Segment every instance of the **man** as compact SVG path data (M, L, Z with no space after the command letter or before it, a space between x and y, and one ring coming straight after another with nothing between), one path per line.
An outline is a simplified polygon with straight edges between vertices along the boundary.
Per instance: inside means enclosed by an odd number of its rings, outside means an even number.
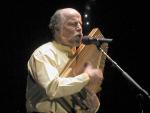
M27 79L26 104L27 112L31 113L35 112L42 113L69 113L65 107L64 107L66 103L60 103L59 100L60 99L67 96L75 94L79 92L85 87L91 86L93 82L97 82L102 79L103 79L103 75L101 70L97 69L93 69L91 65L87 65L81 74L74 77L61 77L60 73L65 67L67 63L75 53L73 50L74 47L78 47L81 43L82 37L83 37L82 30L82 19L80 14L77 10L70 8L66 8L58 10L57 10L53 16L52 17L49 26L50 30L51 29L53 36L53 41L47 43L41 46L34 51L30 58L28 62L28 66L29 74ZM81 113L84 113L84 109L82 109L78 111ZM77 112L74 107L72 112ZM71 101L72 104L75 101Z

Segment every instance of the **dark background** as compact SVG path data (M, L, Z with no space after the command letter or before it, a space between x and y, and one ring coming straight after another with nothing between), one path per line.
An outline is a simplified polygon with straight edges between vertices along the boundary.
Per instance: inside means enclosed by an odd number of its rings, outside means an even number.
M3 105L0 109L4 112L17 113L26 113L25 106L25 101L26 79L27 75L26 64L33 50L50 39L49 35L48 26L50 18L56 9L67 7L75 8L81 12L82 16L85 12L85 5L87 4L87 0L35 0L37 1L29 0L23 1L14 1L8 2L6 1L4 10L6 13L6 30L5 35L2 39L2 58L1 60L3 63L1 70L5 72L1 75L2 85L1 93L5 96L1 96ZM150 93L149 74L149 55L148 57L149 49L149 44L148 40L149 36L149 9L148 11L149 6L144 1L124 0L117 1L115 0L91 0L89 4L91 8L90 13L90 24L89 28L84 26L84 34L88 34L88 31L95 27L98 27L106 38L112 38L114 42L110 43L108 53L115 62L125 71L143 88ZM142 113L141 108L139 101L142 102L142 106L144 113L149 112L149 101L144 94L143 100L137 99L137 95L140 92L130 84L122 75L120 71L116 68L107 60L106 61L104 76L103 89L100 96L101 100L101 107L98 113Z

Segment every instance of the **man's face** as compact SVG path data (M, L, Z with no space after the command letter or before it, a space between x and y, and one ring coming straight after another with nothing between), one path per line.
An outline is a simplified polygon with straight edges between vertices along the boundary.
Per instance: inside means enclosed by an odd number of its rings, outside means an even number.
M83 36L82 31L82 21L81 16L78 12L74 11L67 11L69 12L65 12L63 15L63 21L61 27L60 33L61 37L60 35L61 44L65 45L66 46L72 47L79 46L81 42Z

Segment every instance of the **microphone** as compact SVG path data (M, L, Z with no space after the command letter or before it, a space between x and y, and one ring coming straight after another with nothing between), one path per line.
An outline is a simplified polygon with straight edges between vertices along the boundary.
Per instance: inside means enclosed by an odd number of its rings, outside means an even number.
M97 45L97 46L101 44L102 43L110 43L113 39L102 38L100 39L91 38L90 36L83 36L82 41L82 43L86 45L93 44Z

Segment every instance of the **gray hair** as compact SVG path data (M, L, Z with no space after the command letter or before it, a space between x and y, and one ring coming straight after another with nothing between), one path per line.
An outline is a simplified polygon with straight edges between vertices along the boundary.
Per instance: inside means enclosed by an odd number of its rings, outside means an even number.
M49 25L48 25L51 32L53 36L53 38L54 38L58 37L59 33L60 32L63 21L65 19L64 15L64 11L67 10L73 10L77 12L78 12L78 11L72 8L62 8L64 9L60 9L55 12L51 18Z
M48 26L53 36L53 39L57 34L59 30L60 32L60 28L62 19L62 15L60 10L57 10L52 17L51 16L50 22Z

